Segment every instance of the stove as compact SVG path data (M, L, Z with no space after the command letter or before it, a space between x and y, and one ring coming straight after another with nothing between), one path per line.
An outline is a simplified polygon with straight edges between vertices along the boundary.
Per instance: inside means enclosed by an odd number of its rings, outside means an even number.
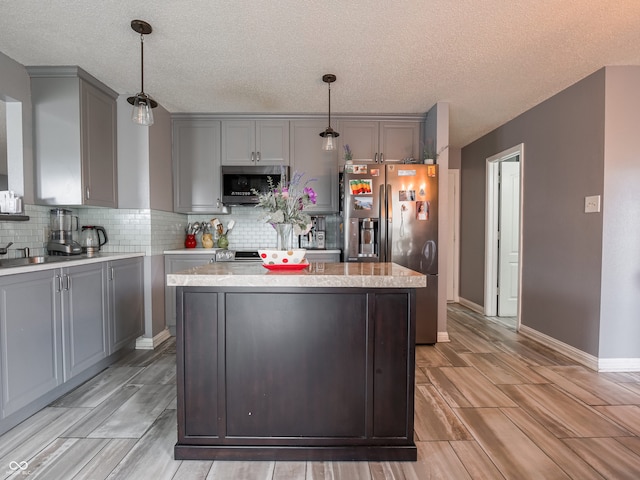
M237 251L231 250L218 250L216 253L216 261L219 262L231 261L250 262L262 262L257 250L241 250Z
M259 255L257 250L245 251L235 251L235 261L259 262L263 262Z

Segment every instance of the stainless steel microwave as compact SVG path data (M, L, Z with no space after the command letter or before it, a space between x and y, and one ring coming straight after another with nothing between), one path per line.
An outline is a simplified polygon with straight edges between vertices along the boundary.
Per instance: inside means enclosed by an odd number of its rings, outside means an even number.
M221 166L222 188L222 202L226 205L254 205L258 203L258 196L254 193L254 190L261 193L269 190L269 177L275 185L288 178L288 166Z

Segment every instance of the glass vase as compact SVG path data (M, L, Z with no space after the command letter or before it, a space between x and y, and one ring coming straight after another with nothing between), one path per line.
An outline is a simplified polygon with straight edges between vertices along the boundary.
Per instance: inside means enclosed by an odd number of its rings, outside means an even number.
M280 224L276 224L275 227L277 234L277 250L283 250L288 251L293 249L293 225L288 223L284 223Z
M229 241L227 235L223 234L218 237L217 244L217 246L222 249L227 249L229 245Z

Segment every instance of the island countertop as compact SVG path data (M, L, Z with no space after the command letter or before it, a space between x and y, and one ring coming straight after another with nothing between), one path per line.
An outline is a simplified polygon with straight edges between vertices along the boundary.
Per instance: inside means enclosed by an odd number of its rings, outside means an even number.
M425 275L394 263L334 263L312 262L305 269L280 271L267 270L261 263L219 262L204 265L167 275L167 286L238 287L313 287L336 288L421 288L426 286L426 279Z

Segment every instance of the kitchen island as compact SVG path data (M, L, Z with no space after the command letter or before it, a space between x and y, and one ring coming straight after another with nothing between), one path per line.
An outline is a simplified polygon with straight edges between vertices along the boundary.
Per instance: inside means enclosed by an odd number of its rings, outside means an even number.
M174 452L176 459L291 460L416 460L416 449L413 439L415 336L415 289L425 287L424 275L391 263L312 263L301 271L268 271L259 263L224 263L205 265L167 276L167 286L176 286L177 338L178 437Z

